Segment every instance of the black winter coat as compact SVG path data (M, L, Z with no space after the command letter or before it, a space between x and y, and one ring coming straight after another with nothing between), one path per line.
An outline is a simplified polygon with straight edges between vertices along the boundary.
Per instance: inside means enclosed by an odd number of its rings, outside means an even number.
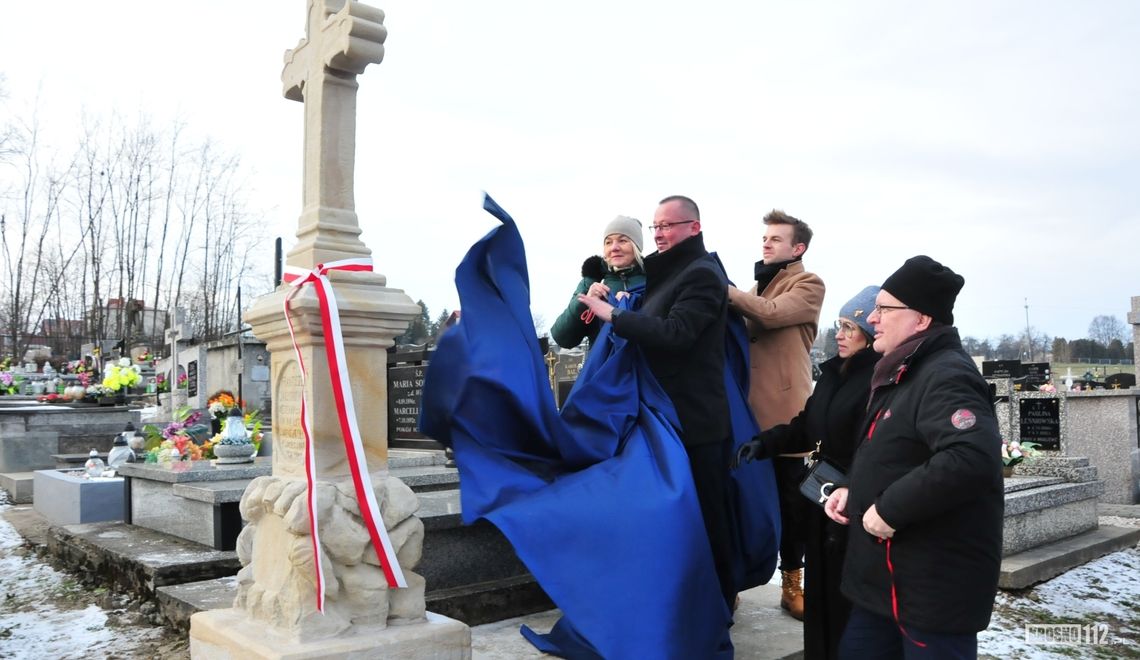
M726 441L730 435L729 412L724 381L725 337L727 318L727 278L718 261L707 253L703 243L703 234L697 234L662 252L656 252L645 257L646 290L639 310L622 312L612 319L613 331L640 346L652 372L674 404L679 418L683 443L689 446Z
M966 634L984 630L989 623L1000 570L1004 505L1000 435L988 388L972 359L964 352L954 327L935 327L882 384L874 383L867 418L849 477L848 517L851 521L841 590L854 604L886 617L892 617L892 581L898 598L898 621L903 625L930 632ZM860 523L863 514L873 503L884 521L897 531L889 543L867 534ZM893 577L887 566L887 551L893 567Z
M759 439L763 447L760 457L771 457L783 453L798 453L814 449L818 440L822 454L848 471L858 440L870 390L872 373L880 355L869 347L846 359L846 368L841 371L845 360L837 356L820 365L822 373L802 412L786 424L776 426L760 434ZM838 646L849 617L850 604L840 591L843 563L847 544L848 528L830 520L819 506L806 505L804 564L805 613L803 631L805 660L839 658Z
M873 369L880 356L868 347L851 356L845 372L839 372L845 359L835 356L820 365L821 375L803 410L787 424L778 425L760 434L759 438L764 449L759 458L769 458L782 454L800 453L814 450L818 441L823 454L847 471L851 464L867 403Z

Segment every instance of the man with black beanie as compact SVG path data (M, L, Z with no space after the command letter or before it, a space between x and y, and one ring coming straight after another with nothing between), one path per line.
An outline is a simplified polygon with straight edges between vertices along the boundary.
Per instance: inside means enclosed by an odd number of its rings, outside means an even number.
M974 658L977 654L977 632L988 627L1000 572L1004 499L1000 452L1001 439L988 388L971 358L964 351L953 323L953 305L965 279L928 256L915 256L884 281L869 322L875 328L874 349L883 355L873 374L868 411L849 477L849 488L837 489L826 504L826 513L838 523L851 524L841 590L853 603L852 613L840 646L841 658L900 658L920 648L931 657Z

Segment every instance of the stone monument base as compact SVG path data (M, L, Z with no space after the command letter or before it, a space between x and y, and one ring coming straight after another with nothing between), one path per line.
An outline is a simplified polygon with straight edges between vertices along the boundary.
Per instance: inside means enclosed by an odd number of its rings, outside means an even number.
M430 612L426 612L426 621L403 624L389 624L387 628L376 632L328 638L305 643L290 640L263 623L248 619L244 612L232 609L201 611L191 617L190 654L196 660L267 659L279 660L334 658L398 658L412 660L469 660L471 656L471 634L467 624Z

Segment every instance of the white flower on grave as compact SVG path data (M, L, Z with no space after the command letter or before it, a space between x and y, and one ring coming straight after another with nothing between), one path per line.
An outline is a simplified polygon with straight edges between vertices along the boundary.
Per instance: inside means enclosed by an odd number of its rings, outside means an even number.
M118 366L124 368L131 367L131 362L129 358L124 357L118 360Z
M1016 440L1008 442L1003 439L1001 447L1001 455L1004 466L1013 466L1036 455L1036 443L1028 442L1020 442Z

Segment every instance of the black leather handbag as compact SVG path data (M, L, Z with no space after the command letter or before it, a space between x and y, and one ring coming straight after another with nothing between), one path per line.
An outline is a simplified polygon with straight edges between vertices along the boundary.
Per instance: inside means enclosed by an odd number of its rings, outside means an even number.
M816 449L810 456L805 476L800 482L799 489L802 494L817 505L823 507L834 489L846 485L846 476L843 470L820 453L818 442Z

